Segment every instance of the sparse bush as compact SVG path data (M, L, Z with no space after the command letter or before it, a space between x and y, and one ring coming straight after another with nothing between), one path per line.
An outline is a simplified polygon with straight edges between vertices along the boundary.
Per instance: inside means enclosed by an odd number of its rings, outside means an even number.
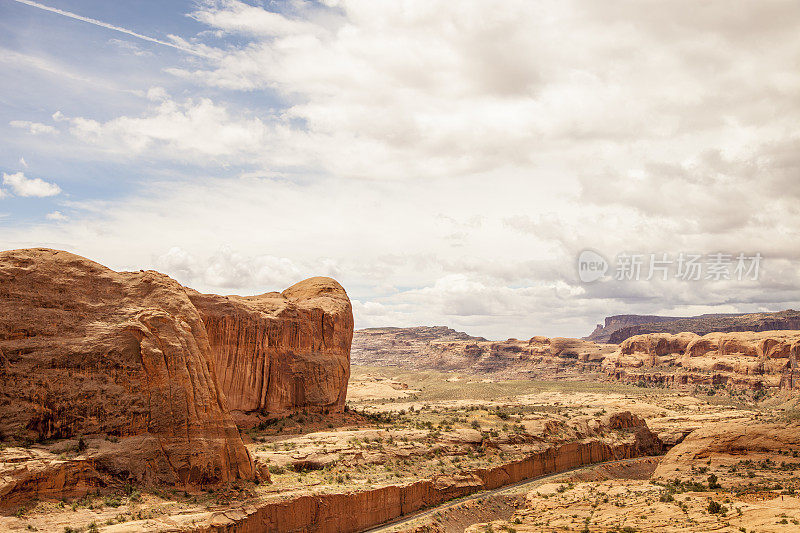
M711 499L707 508L708 512L712 514L725 514L726 510L722 505L715 501Z

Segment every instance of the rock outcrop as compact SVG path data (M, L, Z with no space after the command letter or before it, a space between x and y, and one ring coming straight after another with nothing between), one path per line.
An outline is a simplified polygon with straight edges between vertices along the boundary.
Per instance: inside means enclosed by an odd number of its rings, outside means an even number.
M66 252L42 248L0 252L0 437L2 441L42 448L37 458L18 462L4 474L0 489L5 503L24 497L68 496L78 487L99 487L107 476L143 485L210 486L240 480L265 479L269 474L254 465L228 407L279 414L298 409L341 409L346 393L353 319L350 303L342 287L329 278L311 278L279 293L250 297L202 295L155 271L115 272L99 264ZM79 454L68 465L57 455L47 455L49 443L70 438Z
M683 476L696 465L715 463L731 464L747 458L751 464L766 458L776 463L785 462L788 457L797 457L800 453L800 424L756 423L744 424L727 422L709 425L694 431L666 454L654 473L654 478L669 479Z
M580 339L536 337L526 340L509 339L504 341L489 341L444 327L417 327L413 328L380 328L356 331L353 342L353 362L357 364L384 366L401 366L420 369L457 370L473 372L502 373L508 376L521 376L540 379L547 378L573 377L577 374L600 371L603 358L614 351L616 346L598 344Z
M797 387L797 360L800 353L800 331L780 330L781 331L714 333L700 336L693 333L667 334L662 333L639 335L626 339L616 352L606 358L602 366L613 377L628 381L672 385L732 386L757 390L768 387L774 388L793 389Z
M337 282L329 278L317 277L300 282L280 293L275 292L251 297L207 295L191 292L189 297L197 308L205 325L218 378L232 410L243 412L259 411L270 416L284 415L302 409L317 411L341 411L344 406L350 370L350 349L353 333L352 307L345 291Z

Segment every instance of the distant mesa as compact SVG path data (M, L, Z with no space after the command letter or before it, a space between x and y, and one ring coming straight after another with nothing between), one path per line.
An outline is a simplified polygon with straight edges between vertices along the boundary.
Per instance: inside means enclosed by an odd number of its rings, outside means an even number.
M690 332L700 335L715 332L790 330L800 330L800 312L791 310L777 312L728 314L707 314L690 317L675 317L651 315L618 315L606 317L604 325L598 324L595 330L584 339L601 343L613 343L618 344L635 335L651 333L673 333Z

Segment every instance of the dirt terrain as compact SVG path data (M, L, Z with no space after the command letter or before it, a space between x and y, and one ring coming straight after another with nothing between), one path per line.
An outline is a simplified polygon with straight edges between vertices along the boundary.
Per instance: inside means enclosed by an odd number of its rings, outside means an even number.
M223 491L205 492L123 487L111 494L90 495L76 500L31 502L0 519L0 527L8 530L82 528L88 530L93 523L103 531L166 531L175 528L200 531L214 524L227 527L252 518L286 520L285 512L297 513L298 520L326 498L349 494L363 494L359 498L387 497L406 486L429 495L419 501L419 508L524 476L593 461L659 453L659 436L675 440L686 423L699 425L708 417L743 419L754 415L749 410L729 410L665 390L649 390L620 384L516 381L475 379L468 388L469 375L453 381L451 373L409 371L393 376L377 374L376 370L354 367L347 413L332 415L311 412L264 423L243 433L246 447L257 462L270 468L271 484L232 486ZM361 389L378 381L395 391L408 391L413 397L366 399ZM12 468L18 456L38 453L35 445L27 449L8 447L2 451L5 468ZM653 434L644 424L653 424ZM372 505L367 498L361 505Z
M353 366L345 414L305 413L269 420L242 433L245 446L254 459L272 472L270 484L238 484L219 491L186 491L133 486L76 499L33 501L0 518L1 530L90 531L93 523L100 531L223 531L235 528L251 532L272 523L276 531L289 531L324 511L335 514L306 531L356 531L406 513L438 505L518 479L574 468L587 463L656 453L659 444L667 449L685 440L692 431L724 420L734 428L787 415L763 403L723 402L719 396L704 399L670 389L638 387L621 383L489 379L465 373ZM599 510L591 515L600 524L621 524L614 501L634 501L645 517L665 488L646 479L661 459L657 456L644 467L609 467L576 471L552 483L536 486L541 496L514 494L468 503L436 516L437 520L414 522L405 531L458 531L491 521L496 532L505 524L523 532L531 515L549 517L552 526L584 528L586 516L555 504L569 497L597 495ZM39 453L37 445L24 449L7 446L2 452L3 476L22 458ZM351 515L345 509L363 509L357 514L363 521L344 526L339 517ZM763 513L762 504L751 503L754 514ZM694 518L703 527L718 523ZM539 532L543 519L527 530ZM65 457L76 457L78 452L66 450ZM384 509L378 516L368 509Z
M491 531L631 531L654 532L705 531L746 532L797 531L800 527L800 475L800 426L784 423L728 423L711 424L693 433L667 453L648 480L633 480L573 481L545 484L530 492L523 507L504 520L472 525L465 531L472 533Z

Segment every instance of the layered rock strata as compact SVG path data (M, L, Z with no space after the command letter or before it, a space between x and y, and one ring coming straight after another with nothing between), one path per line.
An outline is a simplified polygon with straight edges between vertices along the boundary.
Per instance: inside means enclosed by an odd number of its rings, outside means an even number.
M633 442L613 445L597 440L569 443L551 447L522 459L495 467L465 472L459 475L444 475L405 485L391 485L366 491L340 494L323 494L303 496L291 500L266 504L217 515L210 520L211 525L200 526L190 530L204 533L282 531L293 531L305 533L345 533L361 531L413 512L482 490L498 488L509 484L598 462L636 457L645 454L661 452L655 438L653 448L643 447Z
M702 336L691 333L638 335L625 340L616 352L606 358L602 366L612 377L628 381L670 385L700 385L712 387L736 387L753 389L772 388L793 389L797 387L797 360L800 353L800 331L780 330L781 331L713 333Z

